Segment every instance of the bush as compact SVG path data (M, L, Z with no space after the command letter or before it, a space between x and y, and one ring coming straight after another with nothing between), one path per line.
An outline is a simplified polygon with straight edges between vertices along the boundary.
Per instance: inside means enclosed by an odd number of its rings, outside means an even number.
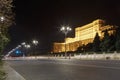
M6 78L6 74L4 70L3 69L3 63L4 62L0 61L0 80L5 80Z

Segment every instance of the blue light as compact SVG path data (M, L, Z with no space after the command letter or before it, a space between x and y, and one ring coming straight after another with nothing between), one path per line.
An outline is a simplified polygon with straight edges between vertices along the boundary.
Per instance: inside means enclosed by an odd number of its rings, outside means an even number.
M22 53L21 52L20 50L16 50L15 52L17 55Z

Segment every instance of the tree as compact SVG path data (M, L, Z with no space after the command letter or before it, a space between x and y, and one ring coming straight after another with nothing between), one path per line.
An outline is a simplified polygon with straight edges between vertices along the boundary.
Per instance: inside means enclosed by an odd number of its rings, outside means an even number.
M111 34L113 35L110 35L110 44L109 51L115 51L116 49L115 48L116 38L115 34Z
M81 45L83 46L79 46L76 51L76 52L83 53L85 50L85 45Z
M92 51L93 43L87 43L89 44L85 45L84 50L86 52L91 52Z
M117 27L116 32L116 41L115 45L116 51L120 51L120 27Z
M12 12L13 5L12 4L13 0L0 0L0 54L1 54L4 48L9 41L8 32L8 27L10 27L13 23L14 17L13 10Z
M109 34L107 30L105 30L104 35L104 37L101 42L100 47L102 52L108 52L110 48L110 38Z
M93 41L93 51L95 52L99 52L100 50L100 41L101 43L100 38L97 32L96 35Z

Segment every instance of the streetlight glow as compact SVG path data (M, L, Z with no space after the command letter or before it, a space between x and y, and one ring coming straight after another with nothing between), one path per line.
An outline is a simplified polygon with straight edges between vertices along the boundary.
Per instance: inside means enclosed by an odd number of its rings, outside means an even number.
M30 48L31 46L29 44L24 46L27 48Z
M5 20L4 16L1 16L0 19L2 22Z
M67 27L67 30L69 31L73 30L69 27Z
M37 45L38 43L38 41L36 40L31 41L33 42L33 44Z
M64 25L61 29L61 31L65 30L65 29Z
M70 31L73 30L68 26L62 26L60 30L64 33L66 34Z
M27 43L24 42L22 43L21 44L21 45L25 45Z

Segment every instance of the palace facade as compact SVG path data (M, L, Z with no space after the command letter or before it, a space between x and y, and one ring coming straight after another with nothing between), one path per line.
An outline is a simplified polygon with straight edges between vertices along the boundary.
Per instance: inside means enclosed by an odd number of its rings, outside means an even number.
M110 25L106 25L104 20L98 19L94 21L93 22L83 26L75 28L75 37L73 38L67 38L65 39L66 43L66 51L76 51L78 47L82 46L83 45L87 45L85 44L92 43L94 39L94 38L96 35L97 32L101 39L104 37L104 31L107 30L108 30L109 35L113 34L115 30L114 31L114 26ZM56 53L65 52L65 42L61 43L55 42L53 45L53 52Z

